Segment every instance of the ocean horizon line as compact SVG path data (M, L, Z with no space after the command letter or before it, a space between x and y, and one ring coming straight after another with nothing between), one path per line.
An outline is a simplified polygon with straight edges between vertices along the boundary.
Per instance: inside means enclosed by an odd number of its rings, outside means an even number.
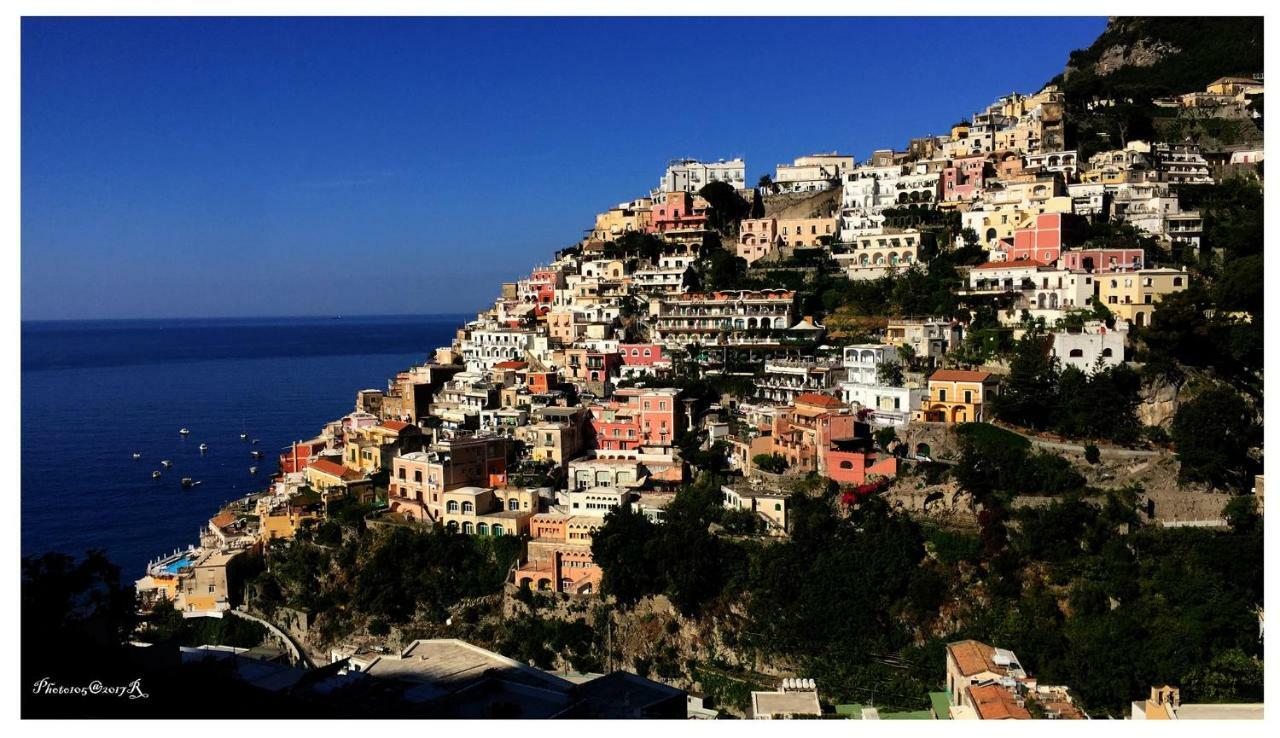
M461 318L469 319L474 313L466 311L451 312L397 313L354 313L251 315L205 316L110 317L105 318L22 318L19 323L24 326L39 324L131 323L151 323L184 321L189 322L298 320L325 320L387 318Z

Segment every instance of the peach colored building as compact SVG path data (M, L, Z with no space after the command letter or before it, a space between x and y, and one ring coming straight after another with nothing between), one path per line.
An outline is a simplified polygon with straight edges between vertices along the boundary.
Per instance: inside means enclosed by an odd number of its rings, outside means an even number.
M998 379L988 372L946 369L937 371L929 377L927 397L922 400L921 407L916 413L916 420L930 422L960 423L983 421L986 404L997 394Z

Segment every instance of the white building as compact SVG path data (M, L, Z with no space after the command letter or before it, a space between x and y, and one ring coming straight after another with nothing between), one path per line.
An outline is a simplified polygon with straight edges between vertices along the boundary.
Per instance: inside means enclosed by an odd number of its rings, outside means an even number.
M774 181L778 191L783 193L824 191L838 185L839 180L854 167L854 157L833 152L798 157L792 164L778 164Z
M840 251L832 254L833 260L843 269L851 281L877 279L884 276L894 269L903 269L919 262L920 233L913 229L900 232L878 232L853 235L839 247Z
M540 338L546 339L533 331L492 327L481 328L477 327L468 331L466 336L460 343L459 348L469 371L486 371L492 368L494 364L504 361L524 361L526 352L534 351Z
M741 157L729 160L719 160L715 162L705 163L692 159L679 159L670 162L659 185L659 192L683 192L696 193L711 182L720 181L726 182L737 189L742 189L745 185L745 164Z
M902 165L878 166L860 166L846 174L842 185L841 242L849 242L869 226L878 227L883 221L881 214L884 209L898 204L898 181L902 174Z
M1103 368L1117 366L1123 362L1125 342L1128 326L1124 321L1117 321L1115 329L1108 329L1104 323L1092 321L1085 324L1081 332L1058 331L1053 333L1052 355L1058 358L1062 367L1073 366L1089 375L1101 364Z

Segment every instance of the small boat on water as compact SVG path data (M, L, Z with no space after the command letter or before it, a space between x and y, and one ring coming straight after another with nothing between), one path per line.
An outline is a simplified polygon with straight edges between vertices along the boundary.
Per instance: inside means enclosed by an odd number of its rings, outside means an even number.
M208 448L207 444L203 443L201 443L199 447L199 451L202 453L207 452Z
M240 439L243 441L248 439L248 434L243 432L240 435Z
M185 428L183 428L179 430L179 434L185 436L190 434L190 433L189 429Z
M172 464L170 460L163 460L160 462L162 466L163 467L167 469L169 468L173 465Z
M251 452L251 454L255 459L261 459L262 457L262 452L258 450L255 450Z
M158 470L156 470L152 472L152 478L155 479L160 479L161 477L161 472Z
M257 438L253 439L251 443L254 445L257 445L260 441L260 439L255 439Z
M142 454L138 452L134 452L131 457L135 460L137 460L141 459L142 455Z
M249 468L249 473L252 474L256 474L257 468L256 466L252 466L250 467Z
M192 488L196 486L199 486L202 482L198 480L194 480L188 477L184 477L181 481L181 486L184 488Z

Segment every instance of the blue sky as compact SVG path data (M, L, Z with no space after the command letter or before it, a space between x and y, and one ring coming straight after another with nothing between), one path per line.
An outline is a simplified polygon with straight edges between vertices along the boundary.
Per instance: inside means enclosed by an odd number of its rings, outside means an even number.
M840 150L862 158L875 148L902 147L910 136L937 133L1003 93L1033 91L1061 70L1070 51L1088 45L1106 26L1103 18L700 19L27 19L22 29L22 306L24 319L363 314L472 311L491 302L500 281L512 279L582 236L596 212L655 187L668 158L745 156L749 181L806 152Z

